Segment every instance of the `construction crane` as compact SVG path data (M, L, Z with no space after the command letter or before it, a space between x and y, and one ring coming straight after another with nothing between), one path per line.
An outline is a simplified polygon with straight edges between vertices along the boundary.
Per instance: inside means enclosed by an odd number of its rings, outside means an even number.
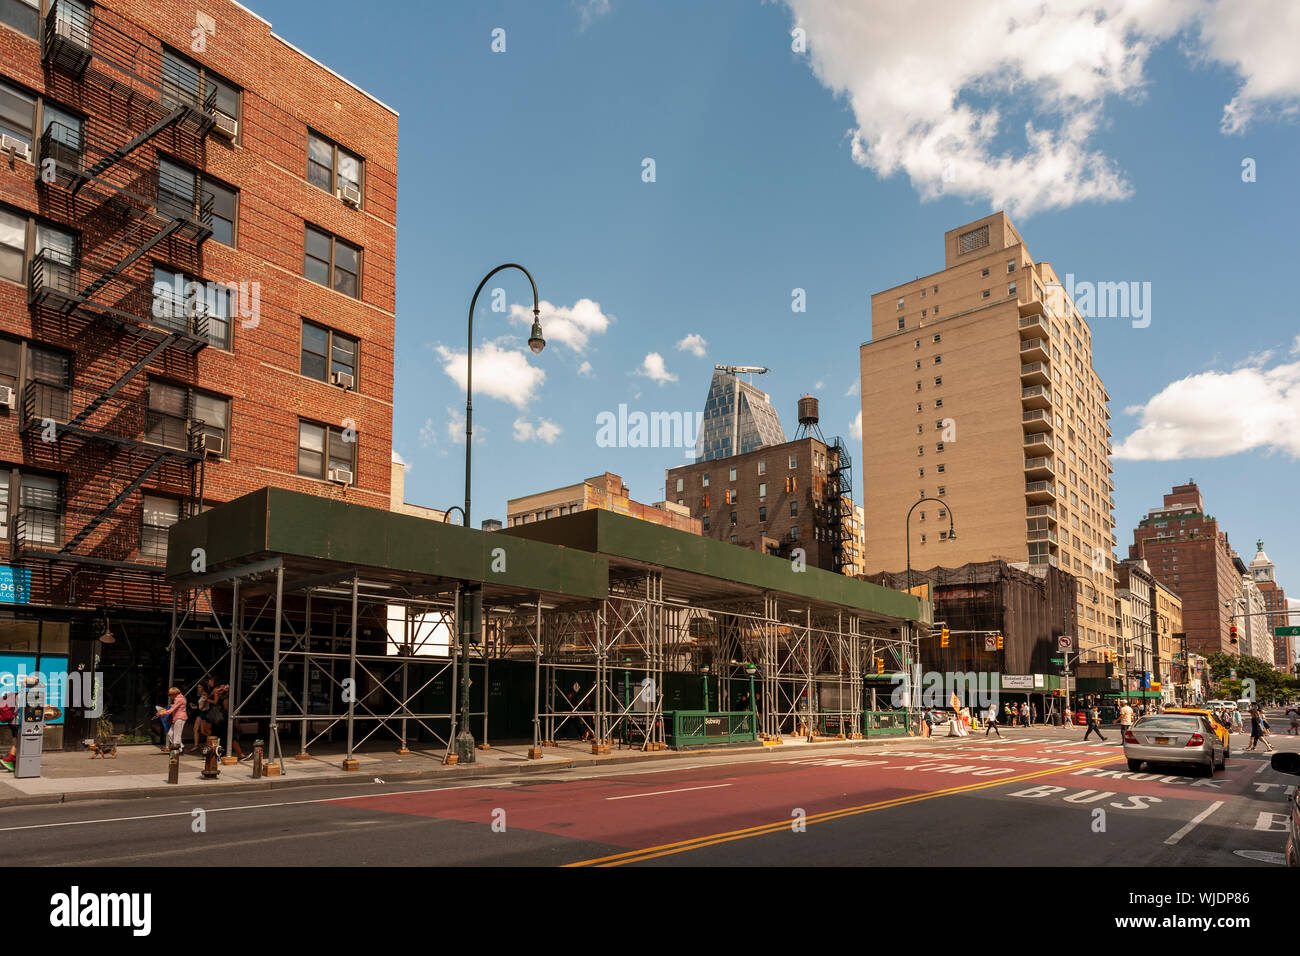
M765 374L770 370L766 367L743 366L721 365L715 365L715 370L724 372L731 375L744 374Z

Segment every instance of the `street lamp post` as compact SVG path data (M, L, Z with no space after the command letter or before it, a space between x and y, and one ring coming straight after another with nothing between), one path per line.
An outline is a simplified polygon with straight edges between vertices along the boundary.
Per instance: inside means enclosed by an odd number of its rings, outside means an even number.
M536 284L528 270L516 263L505 263L491 270L478 285L471 300L468 316L468 338L466 380L466 431L465 484L463 518L465 527L469 527L471 517L472 400L472 370L474 343L473 324L477 298L490 279L502 270L515 269L523 273L529 280L534 302L534 320L528 342L530 349L537 355L545 346L540 319L539 299ZM461 764L474 763L476 754L474 737L469 727L469 677L468 662L471 628L474 620L481 620L482 587L474 587L467 582L465 602L458 610L461 623L461 663L459 730L456 739L457 762Z
M943 506L949 519L949 540L955 540L955 531L953 513L951 507L940 498L922 497L909 509L905 522L906 564L906 590L910 595L912 586L911 579L910 544L910 519L917 506L926 501L933 501ZM910 686L914 681L919 679L919 670L920 662L919 647L920 635L919 627L916 631L915 643L914 668L918 673L909 673L907 678L909 686L909 709L918 709L916 688ZM933 593L930 600L933 601Z

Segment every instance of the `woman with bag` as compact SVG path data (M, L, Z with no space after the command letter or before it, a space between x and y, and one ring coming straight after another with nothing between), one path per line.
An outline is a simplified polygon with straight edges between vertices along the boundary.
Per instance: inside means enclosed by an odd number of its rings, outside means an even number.
M1269 753L1274 750L1267 740L1268 723L1261 710L1256 706L1252 705L1250 709L1251 733L1251 744L1245 749L1254 751L1258 743L1262 741Z

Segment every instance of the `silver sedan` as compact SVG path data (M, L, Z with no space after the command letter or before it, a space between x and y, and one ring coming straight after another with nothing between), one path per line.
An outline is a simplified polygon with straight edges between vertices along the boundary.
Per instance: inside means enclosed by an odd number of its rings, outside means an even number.
M1223 768L1227 761L1222 743L1206 718L1195 715L1152 715L1141 718L1123 734L1123 748L1130 771L1139 771L1144 761L1153 764L1191 764L1207 776L1212 776L1216 768Z

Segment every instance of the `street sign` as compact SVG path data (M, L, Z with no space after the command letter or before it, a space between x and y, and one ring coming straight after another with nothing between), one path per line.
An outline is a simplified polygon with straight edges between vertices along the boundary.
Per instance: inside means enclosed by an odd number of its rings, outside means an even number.
M1058 637L1058 649L1063 650L1068 650L1072 648L1072 637L1068 635L1062 635Z
M1064 664L1065 662L1064 657L1050 657L1049 662L1057 664Z
M986 652L991 652L997 650L996 637L992 635L986 635L984 640L986 644L984 648Z
M1275 636L1300 636L1300 626L1279 626L1274 629L1275 633Z

